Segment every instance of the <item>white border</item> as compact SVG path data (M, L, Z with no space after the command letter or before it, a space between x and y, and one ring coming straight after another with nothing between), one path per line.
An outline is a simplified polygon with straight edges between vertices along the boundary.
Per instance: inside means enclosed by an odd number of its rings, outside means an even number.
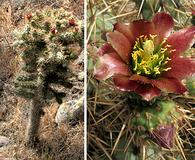
M84 0L84 76L85 74L84 79L84 160L87 160L87 45L86 41L87 37L87 0Z

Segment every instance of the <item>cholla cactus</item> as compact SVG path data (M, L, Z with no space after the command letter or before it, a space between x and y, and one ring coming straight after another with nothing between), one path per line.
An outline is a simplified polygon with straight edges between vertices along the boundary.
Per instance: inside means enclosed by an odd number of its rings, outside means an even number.
M23 62L22 73L16 78L15 83L16 93L28 99L32 99L32 106L30 116L30 120L28 129L27 134L27 143L33 144L37 137L37 131L39 126L39 122L40 118L43 99L47 99L47 92L52 91L53 95L55 96L59 93L55 93L49 86L50 83L55 83L67 86L66 80L66 76L68 72L68 65L70 61L76 58L76 54L73 53L70 48L69 45L77 43L82 45L82 37L83 33L82 26L81 22L74 17L71 13L67 12L63 9L53 9L47 8L46 10L28 14L25 16L26 24L23 31L19 31L15 32L16 40L14 44Z

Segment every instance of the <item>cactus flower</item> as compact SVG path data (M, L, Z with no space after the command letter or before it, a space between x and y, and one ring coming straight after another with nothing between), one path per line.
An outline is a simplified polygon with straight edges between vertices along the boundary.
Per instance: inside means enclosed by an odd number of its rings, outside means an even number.
M52 28L51 31L52 34L56 34L58 32L56 28Z
M26 15L26 17L29 21L32 17L32 14L30 13Z
M186 88L181 81L186 77L195 73L195 59L188 57L182 57L184 52L191 47L195 39L195 26L185 28L178 31L172 32L174 25L173 18L168 14L164 12L156 14L151 21L141 20L137 20L130 23L128 25L120 23L116 23L112 32L107 32L107 42L101 47L97 53L98 57L98 60L94 68L94 75L97 80L105 80L112 77L114 85L120 90L123 91L134 92L138 94L148 101L155 97L160 96L162 92L169 93L183 94L186 90Z
M75 26L76 24L75 20L72 18L73 19L69 19L69 25L71 26Z
M191 11L193 16L194 14L195 16L195 9L194 9Z

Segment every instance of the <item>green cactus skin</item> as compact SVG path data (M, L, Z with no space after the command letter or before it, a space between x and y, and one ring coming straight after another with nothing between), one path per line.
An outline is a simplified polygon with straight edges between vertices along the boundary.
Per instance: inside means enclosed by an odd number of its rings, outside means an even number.
M159 126L169 124L171 123L176 125L181 117L181 112L180 114L177 110L176 104L172 101L168 100L164 100L162 101L158 101L155 106L144 107L142 111L133 118L131 122L133 126L140 126L146 130L144 131L151 131L155 129Z
M185 82L188 89L189 94L193 96L195 96L195 76L191 76L193 77L189 77L185 80L187 81Z
M63 9L54 9L48 8L42 11L31 14L26 15L26 24L23 31L15 31L15 37L16 39L13 45L16 49L17 53L19 53L21 58L23 62L22 69L21 73L16 77L15 82L15 90L16 94L25 98L32 100L28 126L27 129L27 133L26 137L27 145L33 146L34 140L37 139L42 107L44 106L44 102L47 98L48 93L54 92L49 86L50 83L59 83L65 87L67 87L67 82L65 81L68 68L69 61L70 61L76 58L75 54L71 52L69 45L77 43L82 47L83 45L83 32L82 25L81 21L77 20L71 13L67 12ZM51 94L56 98L57 102L62 102L59 99L58 93ZM75 21L74 25L70 24L69 19L73 19ZM65 95L60 93L60 95Z

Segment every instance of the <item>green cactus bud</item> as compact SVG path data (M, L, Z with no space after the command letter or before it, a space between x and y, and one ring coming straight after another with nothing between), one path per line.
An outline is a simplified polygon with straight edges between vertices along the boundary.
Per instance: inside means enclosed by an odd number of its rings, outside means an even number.
M138 115L133 118L131 123L136 126L143 126L146 131L150 131L156 128L160 125L165 125L171 123L177 123L178 121L181 117L181 113L179 112L178 111L176 105L173 101L163 100L165 101L159 101L153 106L145 107Z

